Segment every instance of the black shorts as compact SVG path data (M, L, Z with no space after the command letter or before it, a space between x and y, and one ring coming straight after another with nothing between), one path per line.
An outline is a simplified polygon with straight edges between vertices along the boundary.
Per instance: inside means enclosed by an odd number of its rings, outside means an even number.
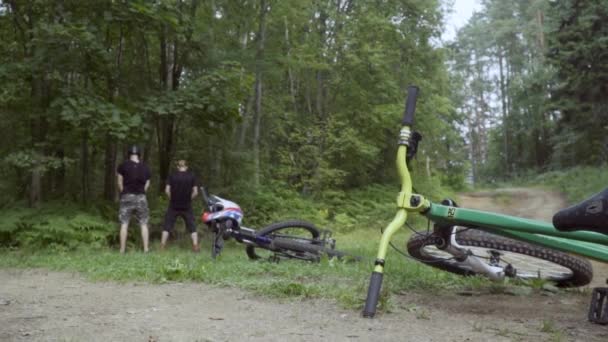
M193 212L192 208L186 209L176 209L169 207L166 212L164 226L164 231L169 232L173 230L177 217L182 217L185 223L187 228L190 233L196 232L196 226Z

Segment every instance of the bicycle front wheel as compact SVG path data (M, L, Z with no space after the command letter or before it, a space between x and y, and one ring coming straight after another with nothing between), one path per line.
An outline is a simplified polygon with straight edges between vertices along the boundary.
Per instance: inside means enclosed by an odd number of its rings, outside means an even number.
M212 259L216 259L217 256L219 256L224 246L224 241L223 234L222 230L218 228L218 229L213 231L212 233L211 250L211 255Z
M512 277L523 279L543 279L555 282L559 287L573 287L586 285L591 281L593 274L591 263L585 259L573 256L563 252L495 235L482 231L459 226L460 231L455 230L456 242L461 246L471 251L473 255L490 265L515 270L510 272ZM476 275L477 273L470 268L468 264L455 260L452 255L436 247L436 237L431 233L413 235L406 245L410 255L419 261L433 267L464 276Z

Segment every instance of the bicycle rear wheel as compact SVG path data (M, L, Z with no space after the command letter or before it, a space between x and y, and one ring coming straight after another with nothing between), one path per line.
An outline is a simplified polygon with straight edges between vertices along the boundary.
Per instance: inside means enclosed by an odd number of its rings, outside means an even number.
M275 238L271 245L272 250L285 254L289 254L291 257L301 259L313 261L319 260L321 256L326 255L331 258L335 257L338 258L346 257L346 254L340 251L324 247L324 246L299 241L287 238Z
M313 224L307 221L295 220L289 220L275 223L263 228L256 233L257 236L263 236L271 238L273 240L277 238L289 239L295 241L307 244L312 244L319 241L318 240L321 234L320 230ZM248 245L246 249L247 255L252 259L258 259L262 258L258 250L252 245Z
M561 287L573 287L586 285L591 281L593 274L591 263L585 259L573 256L563 252L491 234L486 232L465 227L458 227L462 231L456 231L456 242L490 265L504 268L510 265L515 269L511 276L522 279L543 279L552 281ZM460 275L468 276L478 274L465 263L455 260L452 255L436 247L436 236L431 233L413 235L406 245L410 255L419 261L436 268Z

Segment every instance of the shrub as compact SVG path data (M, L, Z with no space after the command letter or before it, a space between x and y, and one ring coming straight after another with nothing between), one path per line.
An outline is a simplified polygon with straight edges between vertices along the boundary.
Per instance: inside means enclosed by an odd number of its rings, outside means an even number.
M107 246L117 234L116 223L106 221L98 215L91 214L70 206L55 206L51 205L42 209L32 209L16 208L6 209L0 212L3 218L0 224L0 246L36 249L49 248L63 250L73 250L81 246L97 248Z
M576 203L608 187L608 172L606 172L606 165L599 167L577 167L565 170L548 172L538 176L533 179L533 183L546 185L554 188L560 191L566 195L570 203Z

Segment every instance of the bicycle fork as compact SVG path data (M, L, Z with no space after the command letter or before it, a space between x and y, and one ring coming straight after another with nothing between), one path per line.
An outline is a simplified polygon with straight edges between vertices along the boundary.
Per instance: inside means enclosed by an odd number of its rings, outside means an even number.
M382 285L385 260L390 240L397 230L401 228L406 223L407 213L405 209L399 209L395 217L385 230L382 235L374 269L371 276L370 283L363 312L363 317L372 318L375 316L377 304L378 302Z
M504 269L498 266L498 261L496 262L496 266L484 262L476 256L468 249L458 244L456 237L457 232L455 227L449 227L449 241L442 247L437 247L452 255L455 260L466 265L475 273L484 275L490 279L495 281L504 279L507 273L516 271L509 265L510 269ZM496 257L499 257L498 253Z
M412 184L407 164L408 155L407 150L411 145L412 149L411 158L415 155L416 149L413 145L416 145L422 136L418 135L412 142L412 137L411 128L414 122L414 116L418 91L419 89L415 86L409 86L403 119L399 137L396 164L399 176L401 180L401 191L397 198L397 204L398 210L395 217L383 233L380 244L371 278L365 305L362 315L368 318L374 317L381 290L385 260L391 238L406 222L408 209L419 211L424 207L429 208L430 202L423 200L421 196L416 197L412 196Z
M364 309L362 313L363 317L372 318L375 316L376 310L380 295L383 279L383 272L385 264L385 260L390 240L397 230L405 224L407 216L407 211L402 208L397 213L395 217L384 232L382 236L374 268L371 277ZM450 241L445 251L459 258L463 258L461 262L468 264L471 269L477 273L483 274L493 280L499 280L505 278L505 270L499 267L488 265L475 256L471 255L467 250L457 244L454 234L450 234Z

